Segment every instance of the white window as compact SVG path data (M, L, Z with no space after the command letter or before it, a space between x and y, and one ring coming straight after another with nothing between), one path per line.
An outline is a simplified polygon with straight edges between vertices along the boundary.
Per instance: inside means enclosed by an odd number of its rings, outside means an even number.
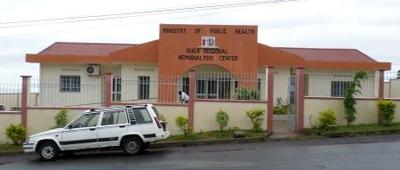
M73 76L67 75L64 75L60 76L60 92L80 92L81 82L80 76Z
M201 43L202 47L211 48L216 47L215 37L213 36L204 36L202 37L202 41Z

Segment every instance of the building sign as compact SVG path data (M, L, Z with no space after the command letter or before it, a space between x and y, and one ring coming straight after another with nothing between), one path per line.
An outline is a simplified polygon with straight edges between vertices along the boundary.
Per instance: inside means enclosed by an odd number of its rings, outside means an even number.
M232 72L256 72L258 57L257 53L258 49L257 36L257 27L253 26L227 25L223 26L219 25L184 25L162 24L160 26L159 55L160 71L172 74L181 74L189 69L199 65L207 64L218 65L223 67ZM178 67L170 67L172 66L180 66Z
M216 40L214 36L202 36L201 39L201 46L192 48L186 48L185 50L185 54L178 55L178 60L185 61L185 60L190 61L211 61L215 60L226 61L236 61L238 60L238 56L233 55L229 55L228 49L224 48L220 48L216 47ZM217 57L213 56L217 55Z

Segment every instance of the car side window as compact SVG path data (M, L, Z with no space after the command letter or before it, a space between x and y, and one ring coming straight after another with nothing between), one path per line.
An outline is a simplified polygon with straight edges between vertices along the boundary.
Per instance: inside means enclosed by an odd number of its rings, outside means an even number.
M97 125L97 122L99 117L99 113L88 113L90 114L85 114L83 115L79 118L72 124L71 124L70 128L77 128L88 127L92 127Z
M153 122L152 118L148 112L149 111L145 108L132 108L136 121L137 124L139 124L152 123Z
M105 125L122 124L127 123L127 118L125 113L122 109L121 111L114 111L104 112L103 115L101 125Z

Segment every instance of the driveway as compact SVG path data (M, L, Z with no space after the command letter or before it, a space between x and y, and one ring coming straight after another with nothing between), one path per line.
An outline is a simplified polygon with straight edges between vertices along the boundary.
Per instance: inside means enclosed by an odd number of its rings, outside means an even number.
M105 170L111 169L115 170L130 169L150 170L159 169L272 169L294 169L298 170L327 169L348 169L373 170L400 169L400 135L388 135L386 136L376 136L352 138L325 139L321 140L299 141L268 141L259 143L243 144L231 144L190 147L151 149L142 155L133 157L129 157L117 152L98 153L90 154L86 153L70 157L63 158L53 162L40 162L35 155L3 156L0 160L0 170L27 170L31 169L36 170L65 170L69 169L84 170Z

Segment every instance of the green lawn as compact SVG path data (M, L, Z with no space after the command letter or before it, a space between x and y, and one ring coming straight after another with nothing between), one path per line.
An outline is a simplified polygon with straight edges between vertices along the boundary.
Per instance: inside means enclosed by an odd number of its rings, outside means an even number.
M233 138L233 131L227 130L225 131L210 131L206 132L194 133L190 135L186 136L182 135L173 135L169 137L166 141L183 141L200 140L204 140L223 139L228 139ZM240 130L244 132L245 132L245 136L248 137L260 137L265 136L265 132L255 132L247 130Z
M23 152L22 146L20 145L4 144L0 144L0 155L3 154L15 153L19 153Z

